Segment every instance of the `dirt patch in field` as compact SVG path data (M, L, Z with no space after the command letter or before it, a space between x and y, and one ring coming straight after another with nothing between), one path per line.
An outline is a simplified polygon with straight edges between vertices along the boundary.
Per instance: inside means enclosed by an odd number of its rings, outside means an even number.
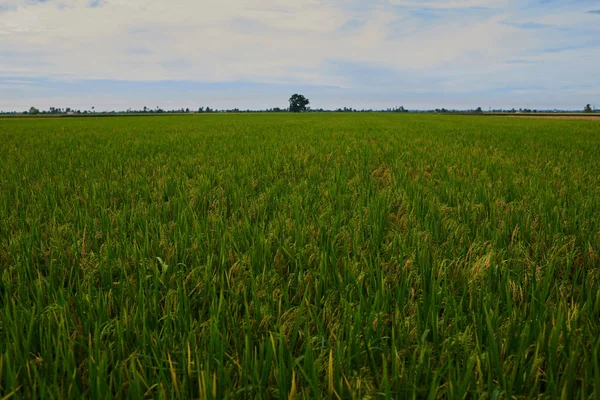
M559 115L554 116L544 115L526 115L528 116L520 115L511 115L506 117L519 118L532 118L555 119L559 119L582 120L595 120L600 121L600 116L589 116Z

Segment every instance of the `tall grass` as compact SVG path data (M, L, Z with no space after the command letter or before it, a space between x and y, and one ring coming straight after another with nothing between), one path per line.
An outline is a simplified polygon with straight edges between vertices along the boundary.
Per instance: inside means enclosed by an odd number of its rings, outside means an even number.
M371 114L367 115L265 115L46 120L0 120L0 398L280 398L547 398L588 399L600 397L600 131L598 122Z

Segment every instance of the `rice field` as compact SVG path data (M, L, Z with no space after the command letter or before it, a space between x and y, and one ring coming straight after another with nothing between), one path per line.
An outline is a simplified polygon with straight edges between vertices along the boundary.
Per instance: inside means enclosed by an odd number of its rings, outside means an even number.
M0 119L0 398L77 399L81 398L318 399L522 399L527 398L600 399L600 121L425 115L365 114L258 114L56 119Z

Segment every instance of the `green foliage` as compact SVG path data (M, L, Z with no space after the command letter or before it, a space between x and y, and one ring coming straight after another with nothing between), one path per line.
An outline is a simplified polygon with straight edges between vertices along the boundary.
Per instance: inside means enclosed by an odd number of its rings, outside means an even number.
M587 113L591 113L593 112L592 109L591 105L589 104L588 103L584 109L584 112Z
M495 399L552 397L590 399L600 396L600 184L600 132L595 121L457 117L440 115L348 114L298 116L269 114L65 119L4 119L0 128L0 398L241 398L472 398Z
M290 97L289 102L289 110L292 112L302 112L307 111L307 107L310 103L308 99L304 96L300 94L295 94Z

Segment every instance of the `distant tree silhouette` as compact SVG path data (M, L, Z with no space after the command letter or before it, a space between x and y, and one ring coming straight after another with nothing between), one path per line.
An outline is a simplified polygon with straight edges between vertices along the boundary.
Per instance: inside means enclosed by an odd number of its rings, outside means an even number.
M289 108L291 112L303 112L307 110L307 107L310 102L309 101L306 97L300 94L294 94L290 97L289 102L290 106Z
M34 107L31 107L29 110L28 114L32 114L34 115L39 114L40 110Z
M585 108L584 107L584 112L587 113L592 113L592 109L590 104L587 104Z

